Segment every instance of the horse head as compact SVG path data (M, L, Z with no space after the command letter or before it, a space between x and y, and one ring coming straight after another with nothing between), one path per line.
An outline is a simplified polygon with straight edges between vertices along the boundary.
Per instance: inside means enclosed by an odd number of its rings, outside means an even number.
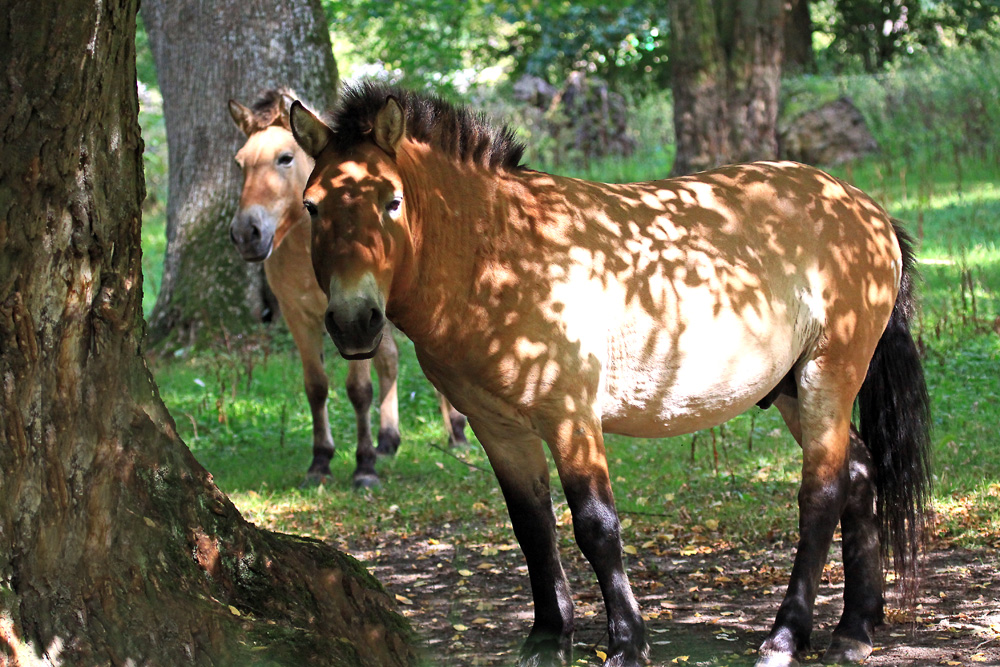
M386 320L386 304L394 274L406 257L406 248L412 247L402 178L396 162L406 129L405 114L398 100L390 96L375 116L362 141L339 142L333 129L296 101L292 106L290 116L292 133L305 152L316 161L304 191L303 202L312 222L312 260L318 283L329 299L324 324L341 354L348 359L370 358L377 350Z
M245 144L235 155L235 160L243 172L244 180L238 209L230 225L230 237L244 260L254 262L265 261L293 226L305 221L301 196L313 164L312 158L298 146L290 130L288 111L292 98L288 92L266 91L251 109L233 100L229 100L229 111L234 121L247 137Z

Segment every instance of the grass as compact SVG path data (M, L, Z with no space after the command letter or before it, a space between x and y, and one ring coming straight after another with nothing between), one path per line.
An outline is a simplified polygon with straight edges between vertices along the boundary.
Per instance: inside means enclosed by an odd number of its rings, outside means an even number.
M299 488L310 456L311 428L298 359L286 330L281 324L240 341L221 341L210 351L154 362L154 373L181 435L222 488L253 521L268 528L314 536L345 546L388 527L401 532L486 531L500 540L511 541L503 502L480 447L448 452L432 389L418 369L411 344L400 336L400 390L403 445L397 457L379 463L382 488L362 494L350 490L354 443L354 416L342 388L347 367L328 343L327 356L331 380L330 415L338 450L329 484L316 488ZM995 330L1000 311L1000 178L988 166L965 170L961 196L946 172L933 176L933 191L919 196L905 192L898 174L890 179L877 161L870 161L842 174L883 200L920 238L923 308L916 333L925 353L925 369L933 402L935 493L939 538L969 547L1000 546L1000 408L1000 336ZM797 518L795 500L802 457L775 411L755 410L711 431L659 441L608 436L607 447L626 544L663 532L685 540L699 534L722 546L746 546L794 538ZM660 170L659 158L631 166L628 179L649 177L642 169ZM557 516L567 507L556 490Z

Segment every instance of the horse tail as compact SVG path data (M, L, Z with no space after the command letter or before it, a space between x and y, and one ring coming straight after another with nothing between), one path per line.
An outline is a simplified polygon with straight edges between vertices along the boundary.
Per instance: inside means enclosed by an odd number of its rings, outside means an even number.
M911 604L915 598L917 581L917 554L923 539L924 526L931 486L930 455L930 403L919 353L910 331L915 312L913 242L895 219L893 225L902 255L902 269L900 289L888 324L878 343L858 398L860 435L872 454L876 470L876 510L880 523L881 561L888 563L890 549L894 569L900 580L904 604Z

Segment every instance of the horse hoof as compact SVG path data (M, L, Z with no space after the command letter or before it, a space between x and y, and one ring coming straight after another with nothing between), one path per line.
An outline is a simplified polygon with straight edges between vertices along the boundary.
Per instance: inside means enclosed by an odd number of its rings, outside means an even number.
M364 473L365 474L356 474L353 479L352 485L355 490L378 489L381 485L380 480L376 475Z
M773 654L761 655L755 663L755 667L800 667L799 661L792 655L777 653L771 653Z
M608 656L603 667L642 667L651 663L648 658L648 646L644 651L636 652L635 651L621 652Z
M378 435L378 444L375 450L377 456L384 457L391 457L395 455L398 450L401 440L401 436L397 430L391 428L381 429Z
M309 471L300 485L300 488L310 488L319 486L324 484L330 472Z
M517 667L563 667L570 664L572 660L572 640L571 636L564 637L552 636L533 637L529 636L522 647L517 665Z
M831 644L824 654L822 662L826 664L861 664L869 657L873 650L872 645L862 641L845 637L834 636Z

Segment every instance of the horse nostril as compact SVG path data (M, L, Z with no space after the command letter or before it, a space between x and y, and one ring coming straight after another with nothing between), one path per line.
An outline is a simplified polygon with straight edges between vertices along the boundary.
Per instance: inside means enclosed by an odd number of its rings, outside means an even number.
M380 309L372 308L370 312L367 331L368 330L369 334L373 336L375 335L384 328L385 320L384 315Z
M340 330L336 322L334 315L332 311L327 311L325 315L324 322L326 328L331 337L335 337L339 334Z
M254 223L250 229L252 241L256 242L260 241L261 237L261 232L259 224Z

